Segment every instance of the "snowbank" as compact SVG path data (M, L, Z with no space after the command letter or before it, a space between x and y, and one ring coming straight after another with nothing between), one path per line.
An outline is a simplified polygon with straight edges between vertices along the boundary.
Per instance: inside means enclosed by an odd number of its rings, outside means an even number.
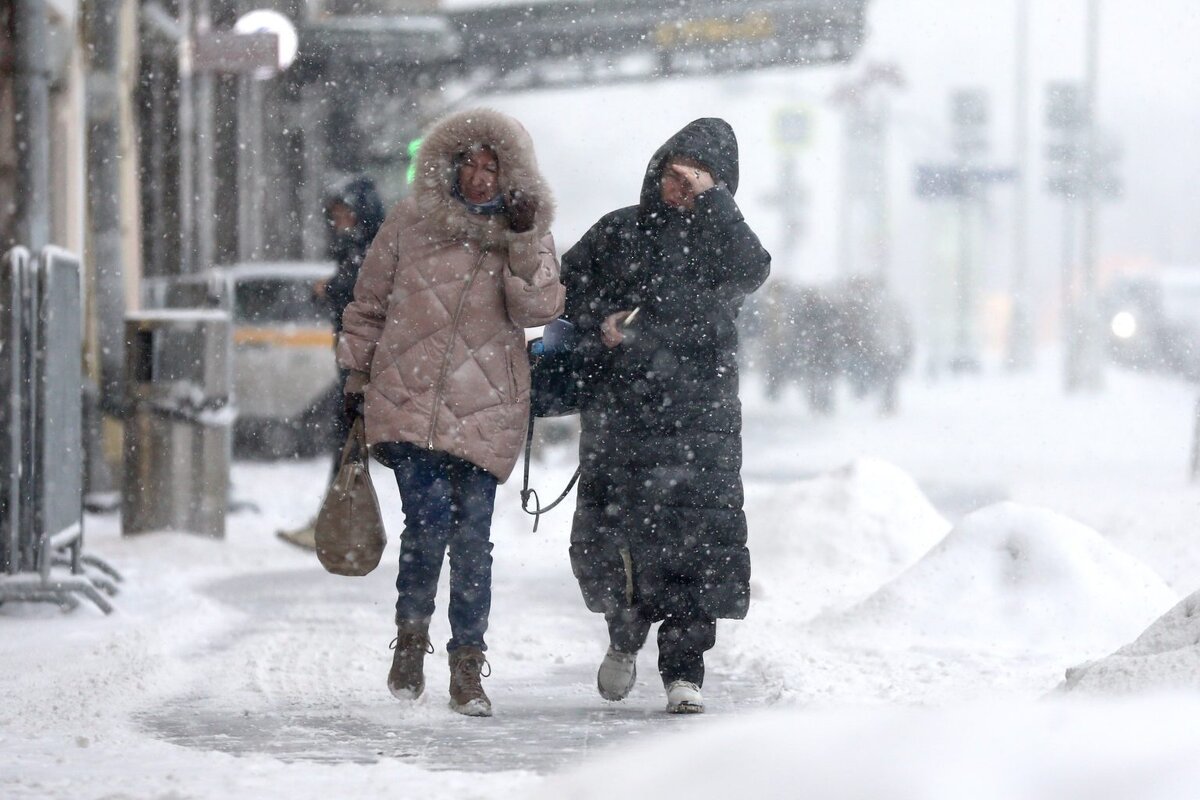
M753 601L790 603L788 618L798 623L829 606L846 607L864 597L911 565L945 535L951 525L932 507L911 476L889 463L875 458L860 458L843 468L810 479L782 485L758 485L748 491L746 509L750 530L750 545L754 568Z
M752 675L765 686L765 702L810 704L817 698L828 701L848 685L862 686L848 677L843 655L829 655L809 631L808 622L825 609L846 609L910 566L943 537L951 525L938 514L909 475L893 465L875 458L859 458L845 467L809 479L783 484L748 484L746 505L753 567L751 608L747 620L719 625L719 642L710 659L719 672L732 675Z
M1064 701L1013 705L975 704L949 710L881 708L822 713L790 711L723 720L708 719L686 734L639 743L595 760L574 771L548 780L533 797L587 799L684 797L699 800L751 797L761 800L806 797L824 800L1077 800L1178 800L1195 796L1200 780L1200 730L1192 721L1200 711L1200 695L1190 694L1084 704Z
M1059 691L1069 692L1124 693L1143 691L1178 689L1200 690L1200 590L1186 598L1153 623L1137 639L1108 656L1067 670L1066 678Z
M850 611L822 619L823 627L843 627L879 637L920 637L959 646L1072 653L1102 652L1120 643L1172 605L1177 597L1151 569L1117 549L1088 527L1051 511L1005 502L971 513L918 563Z

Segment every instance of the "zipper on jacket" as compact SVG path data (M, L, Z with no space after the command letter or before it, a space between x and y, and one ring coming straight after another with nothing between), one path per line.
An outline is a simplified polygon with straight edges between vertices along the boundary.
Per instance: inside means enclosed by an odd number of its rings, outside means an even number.
M631 552L628 546L622 546L617 548L622 560L625 578L625 598L627 606L632 607L634 604L634 584L633 565Z
M438 380L435 386L435 394L430 427L426 445L428 450L432 450L437 421L440 409L441 397L458 326L467 295L487 254L487 250L482 250L469 276L466 284L461 294L453 317L448 345L444 354Z
M510 402L516 402L518 395L518 387L514 367L512 345L505 344L505 360L509 380L510 398Z

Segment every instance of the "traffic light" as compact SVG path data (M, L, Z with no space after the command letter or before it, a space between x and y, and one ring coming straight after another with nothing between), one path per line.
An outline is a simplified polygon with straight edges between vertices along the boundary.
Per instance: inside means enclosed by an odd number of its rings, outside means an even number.
M406 180L407 184L411 185L416 177L417 160L422 142L422 139L418 137L410 141L407 147L408 166L406 174Z

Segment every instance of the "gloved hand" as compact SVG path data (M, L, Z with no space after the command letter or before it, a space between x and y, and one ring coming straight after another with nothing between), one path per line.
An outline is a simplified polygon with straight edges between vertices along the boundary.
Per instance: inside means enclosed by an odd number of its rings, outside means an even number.
M509 196L506 202L507 213L510 230L517 233L529 232L534 226L538 206L538 202L536 198L523 192L513 191Z
M364 404L364 395L361 393L347 393L343 395L343 415L348 425L352 425L358 417L362 416Z

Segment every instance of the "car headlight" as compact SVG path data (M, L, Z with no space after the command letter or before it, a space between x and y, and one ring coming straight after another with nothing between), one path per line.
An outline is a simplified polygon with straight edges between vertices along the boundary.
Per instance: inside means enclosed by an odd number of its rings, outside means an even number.
M1110 323L1110 328L1114 336L1121 339L1128 339L1133 337L1137 332L1137 321L1132 312L1126 311L1121 311L1114 315Z

